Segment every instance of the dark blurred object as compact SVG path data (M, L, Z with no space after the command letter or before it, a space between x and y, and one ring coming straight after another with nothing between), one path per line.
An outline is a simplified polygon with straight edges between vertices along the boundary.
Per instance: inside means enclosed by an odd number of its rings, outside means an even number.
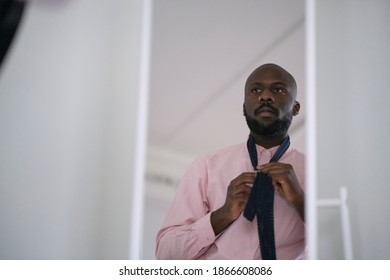
M0 67L10 46L19 25L24 9L25 5L25 1L11 0L0 0Z

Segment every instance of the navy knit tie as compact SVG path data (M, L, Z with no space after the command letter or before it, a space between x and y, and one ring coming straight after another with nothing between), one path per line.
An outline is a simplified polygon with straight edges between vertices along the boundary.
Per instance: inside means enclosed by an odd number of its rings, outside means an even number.
M262 259L267 260L276 260L274 229L274 188L270 179L263 172L258 172L254 183L246 206L244 210L244 217L251 221L257 216L258 232ZM256 146L253 136L251 134L247 142L247 146L253 168L256 170L258 164L258 160ZM290 138L287 136L277 150L270 162L274 162L278 161L288 148L290 144Z

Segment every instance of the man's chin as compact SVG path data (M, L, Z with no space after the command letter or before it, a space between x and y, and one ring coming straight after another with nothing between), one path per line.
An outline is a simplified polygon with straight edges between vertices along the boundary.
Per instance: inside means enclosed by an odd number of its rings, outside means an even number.
M252 133L266 137L276 137L287 134L288 129L290 124L289 122L277 121L274 120L258 122L252 119L247 120L247 124L249 128Z
M261 127L265 129L269 128L273 126L277 126L277 120L273 119L274 118L270 119L272 118L264 119L265 118L261 119L261 120L257 122L259 127Z

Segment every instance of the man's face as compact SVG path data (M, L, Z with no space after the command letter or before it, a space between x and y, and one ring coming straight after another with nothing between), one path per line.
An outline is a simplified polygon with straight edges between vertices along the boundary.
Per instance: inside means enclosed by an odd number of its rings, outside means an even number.
M289 74L281 68L272 65L270 66L260 67L251 74L248 79L245 88L244 113L248 125L252 133L267 137L274 137L286 135L294 114L298 113L299 109L299 103L295 101L296 93L296 87L295 82Z

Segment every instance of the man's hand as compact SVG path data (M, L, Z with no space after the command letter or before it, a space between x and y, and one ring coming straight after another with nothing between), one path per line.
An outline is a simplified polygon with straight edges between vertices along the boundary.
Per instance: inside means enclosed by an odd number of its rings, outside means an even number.
M268 175L271 180L276 192L277 192L285 199L294 206L297 210L303 221L304 219L304 194L303 190L300 185L296 175L292 166L288 164L277 162L270 162L272 163L265 164L258 167L258 170Z
M253 185L257 172L244 172L234 179L231 182L228 187L225 203L222 207L215 211L211 215L211 223L215 234L217 235L238 218L245 207L249 197L251 190L251 186Z

